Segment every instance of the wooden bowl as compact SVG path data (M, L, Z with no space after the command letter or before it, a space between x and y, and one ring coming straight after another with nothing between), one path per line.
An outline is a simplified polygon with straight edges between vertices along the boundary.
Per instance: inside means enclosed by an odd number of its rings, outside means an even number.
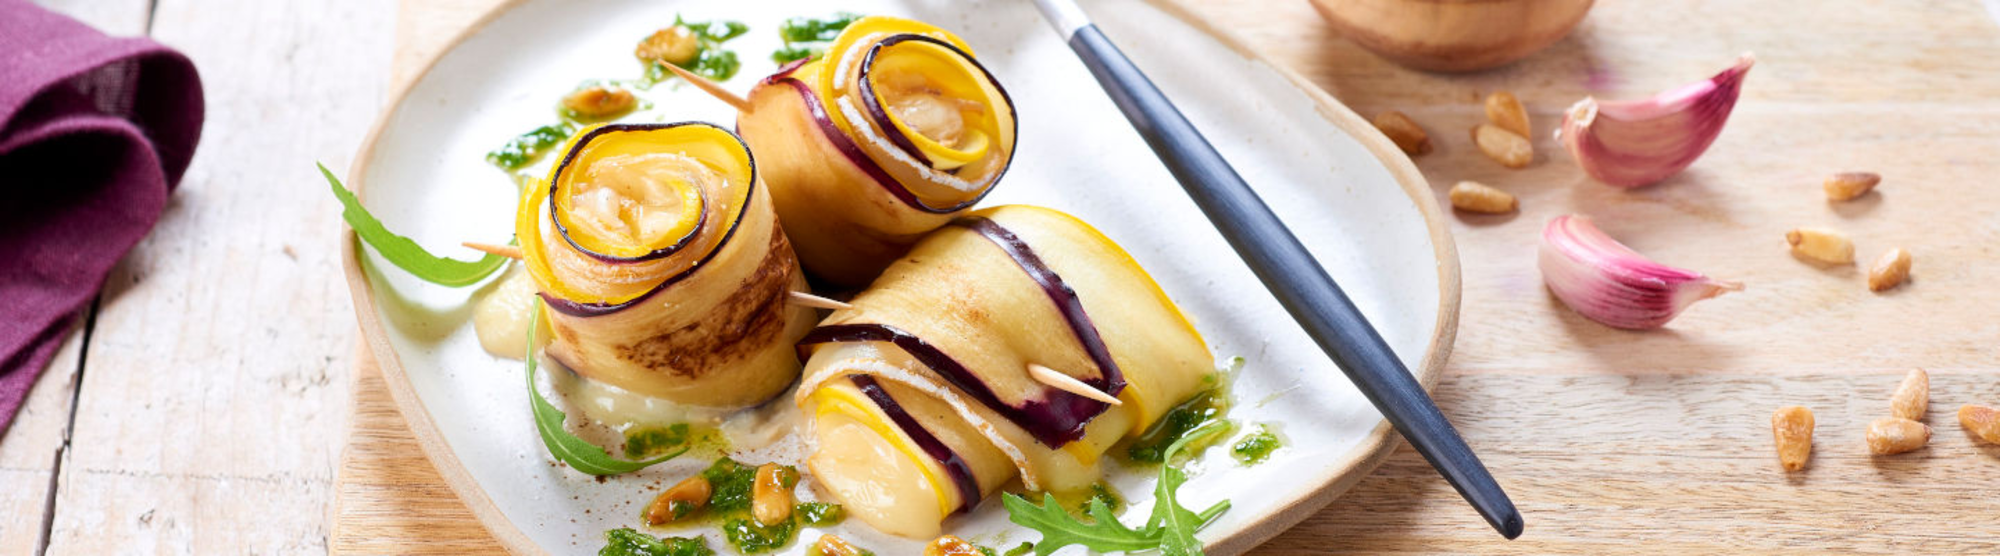
M1565 36L1587 13L1595 0L1310 0L1317 11L1343 35L1368 50L1404 66L1424 70L1448 72L1474 71L1500 66L1528 56Z

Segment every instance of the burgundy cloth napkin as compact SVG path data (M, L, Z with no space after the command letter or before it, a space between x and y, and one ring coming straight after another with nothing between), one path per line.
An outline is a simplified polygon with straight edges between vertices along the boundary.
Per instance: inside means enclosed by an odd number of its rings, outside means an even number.
M198 75L187 57L144 38L111 38L79 22L21 0L0 0L0 435L6 431L30 388L114 265L158 220L169 194L187 168L202 127L204 104Z

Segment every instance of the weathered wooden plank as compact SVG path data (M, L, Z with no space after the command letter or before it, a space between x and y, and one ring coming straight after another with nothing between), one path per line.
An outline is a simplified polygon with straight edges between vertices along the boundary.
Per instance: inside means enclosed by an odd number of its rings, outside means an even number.
M33 0L33 3L77 19L113 36L131 36L146 35L151 13L151 0Z
M38 380L13 423L0 435L0 555L34 555L40 541L56 454L67 426L75 374L86 337L78 330L67 337L45 372ZM111 35L122 36L145 35L151 7L147 0L34 0L36 4L77 19Z
M111 275L85 371L72 451L59 484L51 554L164 553L322 553L332 473L345 421L353 326L334 244L323 239L339 228L338 211L311 163L342 167L380 105L396 6L387 0L294 2L162 0L151 28L155 38L190 55L202 73L207 94L207 123L197 158L157 228Z
M40 540L55 459L68 423L75 377L84 340L80 322L57 352L35 385L0 443L0 555L12 556L34 554Z

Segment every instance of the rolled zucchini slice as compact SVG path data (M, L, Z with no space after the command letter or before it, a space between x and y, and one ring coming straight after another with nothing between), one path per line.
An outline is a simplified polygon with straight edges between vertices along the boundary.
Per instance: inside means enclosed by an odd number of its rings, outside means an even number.
M780 229L748 148L731 132L703 123L597 125L581 130L563 149L546 179L530 182L519 205L516 231L526 266L546 304L554 338L547 352L583 376L645 395L693 405L725 407L749 406L777 395L797 378L801 366L791 346L813 326L814 311L785 303L789 291L807 289L794 254Z
M873 16L854 22L834 41L824 57L794 64L761 81L750 93L751 108L739 115L738 128L759 158L759 168L769 183L781 222L797 246L804 268L832 284L857 287L866 284L926 233L945 224L983 198L1002 177L1013 159L1017 127L1012 100L961 39L935 26L907 19Z
M808 364L796 400L815 417L815 462L858 461L873 446L901 446L907 473L878 468L874 479L840 470L815 476L869 524L893 533L935 534L938 525L927 516L943 517L968 509L1016 477L1030 490L1066 490L1086 487L1100 478L1099 460L1116 442L1144 431L1180 401L1198 392L1214 366L1207 346L1182 313L1124 250L1082 221L1050 209L1018 205L982 210L957 220L923 240L851 301L853 308L836 311L799 344ZM907 416L901 419L877 399L881 412L829 412L828 407L859 378L882 387ZM1120 398L1115 407L1041 384L1025 371L1029 363L1048 366ZM916 490L893 499L846 494L876 492L889 484L930 484L928 503L939 508L918 510ZM948 454L920 449L926 436L947 440Z

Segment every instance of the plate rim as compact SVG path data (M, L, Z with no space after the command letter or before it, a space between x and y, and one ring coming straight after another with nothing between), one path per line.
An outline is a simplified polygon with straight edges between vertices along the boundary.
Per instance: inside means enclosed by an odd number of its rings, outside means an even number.
M1324 89L1291 67L1276 63L1229 30L1218 27L1192 12L1183 0L1144 0L1243 56L1274 71L1314 101L1322 118L1361 144L1391 175L1423 216L1433 248L1439 279L1438 317L1419 367L1410 370L1428 393L1433 390L1454 347L1461 300L1461 269L1455 243L1430 185L1411 160L1382 133ZM357 235L343 224L339 239L343 267L363 341L382 375L383 382L421 450L450 489L503 548L515 555L550 554L508 519L456 457L413 387L378 316L371 282L360 266ZM1218 554L1242 554L1309 518L1379 467L1393 453L1398 437L1386 419L1377 424L1359 444L1313 479L1320 484L1279 503L1275 511L1239 526L1208 542L1205 550ZM348 170L346 185L360 199L365 199L365 175L380 138L417 84L422 82L442 59L502 15L531 0L505 0L486 10L425 60L420 69L395 88L360 145ZM333 511L339 512L345 497L336 495ZM342 465L335 482L346 481L348 473Z

